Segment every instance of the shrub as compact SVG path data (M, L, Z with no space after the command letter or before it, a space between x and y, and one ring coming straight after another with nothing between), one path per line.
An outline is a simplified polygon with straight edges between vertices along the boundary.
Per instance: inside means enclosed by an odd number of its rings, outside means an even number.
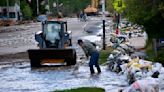
M23 16L25 19L31 19L32 17L32 11L30 7L28 6L30 5L28 5L24 6L24 9L22 10Z

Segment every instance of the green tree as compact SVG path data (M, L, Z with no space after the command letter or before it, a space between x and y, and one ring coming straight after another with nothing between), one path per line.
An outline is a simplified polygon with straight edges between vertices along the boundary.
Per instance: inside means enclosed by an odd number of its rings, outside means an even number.
M82 10L87 7L90 3L90 0L60 0L59 4L60 3L63 3L63 7L61 11L65 14L71 14L76 13Z
M59 4L58 9L60 11L66 16L68 16L78 12L82 10L87 7L90 3L90 1L88 0L58 0L58 4ZM54 13L55 14L57 14L57 6L55 7L53 7L53 3L56 2L57 2L57 0L49 0L50 7L50 11ZM62 6L59 5L63 4L62 5Z
M16 4L14 3L19 3L19 0L8 0L9 6L14 6ZM0 6L7 6L7 0L1 0L0 2Z
M125 0L127 4L126 11L126 15L130 21L131 21L138 24L143 25L145 29L148 34L149 40L151 40L151 38L159 38L164 37L164 34L162 34L164 30L164 25L163 27L164 21L164 16L163 18L164 12L163 14L164 8L164 1L162 0Z
M40 10L39 10L41 14L45 14L47 10L44 8L47 6L43 5L40 5Z
M28 6L30 5L26 5L22 11L23 15L24 18L27 19L31 19L32 17L32 12L30 7Z
M59 11L61 11L65 15L69 16L67 15L71 15L80 11L81 10L82 10L88 6L90 4L91 4L90 0L58 0L60 6L61 2L63 5L58 7ZM39 9L40 13L45 13L46 9L45 11L45 7L48 3L48 1L49 1L50 7L50 11L54 13L52 14L57 14L57 7L53 7L53 3L58 1L56 0L46 0L44 1L47 2L43 5L41 5L41 2L45 0L39 0L38 0L39 2ZM26 3L31 7L33 16L37 16L37 12L36 11L37 9L36 4L36 0L31 0L31 3L27 3L29 1L27 0L21 0L21 4L22 4L22 2L26 1ZM24 5L20 5L23 6L24 6Z
M30 4L26 4L28 3L24 0L21 2L21 11L23 15L24 19L31 19L32 17L32 11L29 5Z
M106 8L110 13L114 13L113 1L115 0L106 0Z
M164 50L157 51L158 53L158 55L156 56L154 55L153 50L152 39L154 38L158 39L160 38L164 38L164 33L163 35L164 29L164 0L125 0L127 4L126 13L126 15L130 21L131 21L138 24L143 25L144 28L148 35L148 41L146 50L147 54L148 55L150 60L156 61L163 63L164 65L164 62L161 62L162 61L164 60L163 56L164 56L163 52Z
M32 14L33 16L37 16L37 4L36 0L31 0L31 3L28 5L30 6L32 10ZM42 0L37 0L40 2ZM27 1L28 0L26 0L26 1Z
M2 0L0 4L0 6L6 6L7 4L5 0Z

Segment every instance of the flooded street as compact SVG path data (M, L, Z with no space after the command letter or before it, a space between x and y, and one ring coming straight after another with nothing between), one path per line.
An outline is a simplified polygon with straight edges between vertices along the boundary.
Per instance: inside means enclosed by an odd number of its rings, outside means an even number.
M0 86L0 90L6 92L24 92L22 91L29 92L47 92L57 90L74 88L81 87L91 87L95 86L98 87L102 87L104 88L109 92L118 90L119 88L127 86L127 84L125 80L125 77L121 76L109 71L105 66L101 66L102 70L102 74L98 75L90 76L90 74L89 69L87 65L80 66L78 71L75 73L73 73L73 71L74 67L52 67L36 69L32 69L30 68L30 64L26 62L20 63L15 63L3 65L0 65L0 80L2 85Z
M16 54L11 54L7 56L1 56L0 59L1 62L0 67L0 80L3 85L0 86L0 91L9 92L50 92L56 90L68 89L80 87L100 87L104 88L107 92L115 92L119 90L121 88L128 86L128 84L125 76L120 76L117 74L108 70L107 66L100 66L102 70L102 73L98 75L94 75L92 76L90 75L90 71L88 65L88 61L83 61L83 62L78 68L78 70L75 70L75 66L70 66L52 67L32 68L30 66L30 62L27 56L27 53L20 53ZM78 47L76 48L78 59L79 62L79 56L80 58L83 54L82 50Z
M46 67L38 69L31 69L30 64L26 50L30 49L31 48L36 48L36 43L34 39L34 33L41 29L40 23L32 23L28 25L23 25L10 27L5 29L1 28L1 30L5 30L0 34L0 77L1 84L0 87L0 91L7 92L47 92L57 90L74 88L81 87L93 87L93 86L105 88L107 92L110 91L118 90L120 88L127 86L127 81L126 83L125 77L121 76L109 71L106 67L107 66L101 66L103 72L99 75L90 76L90 73L89 68L87 62L84 63L84 65L80 65L78 71L74 72L74 66L50 67ZM72 31L74 45L75 44L78 37L86 35L83 32L83 28L86 23L77 21L77 19L71 19L69 20L68 21L68 29ZM77 50L77 54L78 53L82 54L80 50ZM12 31L5 31L7 29ZM75 24L79 26L74 26ZM77 55L80 56L79 54Z
M49 67L45 67L41 68L33 69L30 66L30 61L28 57L27 50L29 49L33 49L37 48L37 44L34 38L34 33L42 29L41 28L40 23L32 23L28 25L22 25L13 27L10 28L13 29L18 28L14 31L4 32L0 33L0 84L1 82L0 88L0 92L51 92L51 91L67 89L82 87L100 87L104 88L107 92L118 92L119 89L122 89L129 86L128 84L127 77L123 75L112 72L106 67L108 67L107 65L101 66L100 65L102 72L103 73L91 76L90 74L90 70L88 66L88 60L83 60L82 59L83 63L79 65L78 69L75 72L76 65L74 66ZM68 20L68 30L72 30L72 38L73 46L76 50L77 56L77 61L80 61L80 57L84 55L83 51L77 45L77 39L81 37L85 37L88 35L84 33L84 26L85 26L90 22L96 22L98 21L81 22L76 19L71 18L73 19ZM145 45L145 42L142 37L138 38L134 38L129 41L134 41L135 39L135 43L130 45L134 46L139 47L144 47L139 45ZM160 89L164 89L164 87L162 81L160 85ZM142 43L143 44L138 44L138 43ZM97 39L93 39L91 40L95 40ZM79 64L79 62L76 63Z
M0 92L54 92L58 91L63 92L67 91L72 92L164 92L164 13L164 0L89 0L0 0Z

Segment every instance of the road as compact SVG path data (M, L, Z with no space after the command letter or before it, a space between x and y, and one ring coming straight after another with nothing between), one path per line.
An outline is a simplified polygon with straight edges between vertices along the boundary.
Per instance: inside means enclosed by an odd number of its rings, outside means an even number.
M84 61L84 64L79 67L78 71L74 72L74 66L62 67L41 68L37 69L31 69L27 53L26 52L28 49L37 48L36 45L37 44L34 39L34 33L41 29L40 23L32 23L27 25L22 25L5 28L6 29L11 29L14 31L5 32L1 32L0 35L0 80L2 85L0 85L0 91L3 92L47 92L55 90L66 89L81 87L93 87L93 86L105 88L106 92L117 92L119 89L124 88L128 86L125 76L121 76L115 73L108 70L107 66L100 66L102 70L102 72L100 75L90 76L90 73L88 65L88 61ZM76 44L77 39L82 36L86 36L87 34L83 32L83 29L85 25L99 21L101 21L101 19L95 18L92 20L85 22L81 22L75 18L67 19L66 19L68 23L68 30L72 30L73 45L75 45L77 52L78 56L82 54L81 50ZM130 39L131 44L139 48L143 46L144 45L140 43L145 43L142 39L144 38L133 38L135 39Z
M79 87L94 86L102 87L106 89L106 91L118 90L120 88L127 86L127 84L125 81L125 77L121 76L118 75L107 70L106 66L101 66L102 70L102 74L98 76L91 77L89 72L89 68L87 62L89 61L86 61L84 65L80 66L78 71L75 73L73 73L74 68L73 66L69 67L57 67L49 68L35 69L31 69L27 53L26 52L27 50L32 48L36 48L36 43L34 39L34 33L41 29L40 23L30 23L32 24L24 25L14 26L6 28L4 29L10 29L13 31L5 31L0 33L0 80L2 85L0 85L0 91L7 92L47 92L59 89L66 89ZM101 21L101 19L96 19L96 18L91 21L87 22L81 22L75 18L71 18L73 19L67 19L68 25L68 30L72 31L73 44L76 46L76 42L79 37L87 35L83 32L83 28L86 24ZM77 54L79 55L81 54L81 50L77 47ZM111 77L115 75L115 78Z
M36 44L37 44L35 41L34 36L35 32L39 31L40 29L41 31L41 26L40 24L42 23L29 23L31 24L12 26L13 27L0 28L0 30L4 30L4 31L0 33L0 55L15 53L20 52L24 52L29 49L36 48ZM72 37L73 43L75 43L79 37L86 35L83 31L84 30L84 26L89 22L81 22L75 18L68 18L70 19L65 19L63 20L67 20L68 24L68 30L72 31ZM96 19L92 21L88 21L91 23L98 21L102 21L100 19ZM8 32L6 32L5 29L8 30L13 30Z
M0 33L0 55L15 53L20 52L25 52L27 49L32 48L36 48L35 39L34 41L34 37L33 33L34 35L36 31L40 30L41 26L40 28L40 23L32 23L28 25L24 25L9 27L5 29L7 30L11 30L10 32L6 32L6 31Z

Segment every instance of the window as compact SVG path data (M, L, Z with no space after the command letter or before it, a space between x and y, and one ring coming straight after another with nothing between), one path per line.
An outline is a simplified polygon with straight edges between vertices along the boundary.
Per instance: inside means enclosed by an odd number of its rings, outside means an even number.
M10 12L9 14L9 18L15 18L16 16L15 17L15 12Z

